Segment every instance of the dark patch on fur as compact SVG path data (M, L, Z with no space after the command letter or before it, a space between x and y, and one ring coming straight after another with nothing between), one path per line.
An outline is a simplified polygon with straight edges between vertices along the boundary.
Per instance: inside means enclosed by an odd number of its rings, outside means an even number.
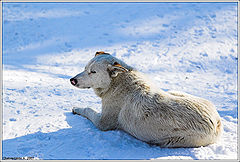
M95 57L99 55L105 55L103 54L107 55L111 55L108 53L103 52L105 51L99 51L95 53Z

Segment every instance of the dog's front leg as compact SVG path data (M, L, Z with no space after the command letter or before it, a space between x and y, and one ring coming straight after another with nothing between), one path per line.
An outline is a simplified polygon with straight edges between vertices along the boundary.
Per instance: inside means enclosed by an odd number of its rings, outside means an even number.
M80 108L74 107L72 110L73 114L77 114L87 118L88 119L99 129L103 131L107 131L108 130L113 129L113 128L109 122L106 118L101 115L101 113L97 113L97 112L90 108Z
M80 108L74 107L72 110L73 114L77 114L82 116L88 119L93 122L94 125L98 127L99 122L100 118L100 113L98 113L92 109L90 108Z

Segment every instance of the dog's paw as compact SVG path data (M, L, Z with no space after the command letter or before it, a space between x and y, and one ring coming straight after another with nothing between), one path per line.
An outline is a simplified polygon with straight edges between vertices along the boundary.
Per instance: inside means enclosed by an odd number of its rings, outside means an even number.
M73 114L84 115L85 111L85 108L83 108L73 107L72 112Z
M80 116L80 109L82 108L74 107L72 108L72 112L75 116L75 114L79 114Z
M75 109L73 107L72 112L74 115L78 113L75 112Z

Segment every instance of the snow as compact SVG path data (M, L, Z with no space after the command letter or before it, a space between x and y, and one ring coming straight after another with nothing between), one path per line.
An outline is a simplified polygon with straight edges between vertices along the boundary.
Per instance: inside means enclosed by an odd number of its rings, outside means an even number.
M186 159L237 159L237 126L238 122L237 95L237 3L3 3L3 157L33 157L39 159ZM215 104L223 122L224 130L221 140L217 143L205 147L195 148L182 148L172 149L149 145L136 139L124 132L117 130L104 132L100 131L88 120L80 116L70 113L73 106L90 107L101 112L101 100L94 94L93 90L81 90L70 85L69 79L82 71L87 63L94 55L96 51L103 51L108 52L144 73L160 88L166 91L171 90L181 91L208 99Z

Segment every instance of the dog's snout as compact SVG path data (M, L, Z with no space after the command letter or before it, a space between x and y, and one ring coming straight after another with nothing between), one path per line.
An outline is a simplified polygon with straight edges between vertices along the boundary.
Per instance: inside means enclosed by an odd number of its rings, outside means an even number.
M77 80L73 78L70 79L71 84L75 86L77 84Z

